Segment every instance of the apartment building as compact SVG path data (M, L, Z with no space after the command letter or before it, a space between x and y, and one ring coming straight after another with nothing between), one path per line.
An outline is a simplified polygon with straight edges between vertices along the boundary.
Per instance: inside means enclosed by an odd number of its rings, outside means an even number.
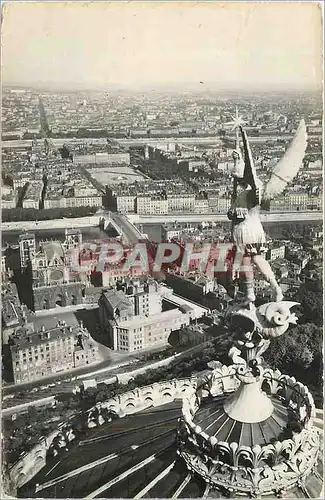
M205 197L200 196L195 199L194 208L194 212L199 214L203 214L211 212L210 211L209 206L209 202L207 198Z
M13 179L13 186L14 190L18 190L16 189L23 187L29 182L30 178L30 173L22 172L20 172L16 174L16 175Z
M92 186L90 185L75 185L74 188L74 195L77 197L82 197L84 198L98 196L98 190Z
M76 207L88 207L86 206L93 207L101 207L103 203L102 202L102 196L98 195L92 196L86 196L66 197L65 200L65 205L67 208Z
M100 285L106 287L115 286L117 282L122 279L133 278L138 278L146 276L148 273L144 271L142 266L132 266L130 270L126 270L120 265L111 265L106 269L98 274L100 274ZM97 274L96 272L92 274Z
M282 245L276 245L272 246L268 249L266 257L268 261L269 260L272 261L280 259L284 259L285 257L286 252L286 248L284 244Z
M229 197L220 197L218 200L217 208L217 212L225 214L230 209L231 205L231 201Z
M99 360L98 346L85 329L78 327L67 326L64 321L59 321L56 327L48 330L44 327L39 331L31 331L27 332L22 329L10 337L9 342L12 360L13 374L15 383L29 382L69 370L93 363Z
M195 315L192 307L183 304L179 307L175 305L167 310L163 311L162 303L163 299L171 301L173 294L172 290L152 280L147 280L143 282L128 281L118 285L115 289L111 289L103 293L99 301L100 320L102 327L108 334L111 347L115 350L131 352L167 344L170 333L188 324Z
M179 309L172 309L172 310L161 312L149 317L141 317L137 316L126 320L117 321L113 320L110 323L111 330L113 335L114 343L114 349L122 351L132 352L152 347L163 346L167 344L171 332L190 324L190 319L186 312L184 312Z
M168 241L172 239L179 238L182 233L184 232L184 228L183 226L179 226L167 224L167 225L162 226L161 232L162 236L162 241Z
M168 204L168 213L187 212L194 212L195 200L195 194L193 193L180 192L174 193L168 193L167 191L166 195Z
M306 192L298 193L300 192L293 192L289 193L270 201L270 211L302 211L310 209L322 209L322 195L310 195Z
M141 214L149 214L153 215L166 214L168 213L168 201L166 197L162 195L162 196L141 195L136 197L136 204L135 202L136 209L136 213Z
M97 193L96 195L74 196L64 196L55 190L51 190L46 194L46 198L44 200L44 209L57 208L85 207L100 207L103 205L102 196Z
M135 211L135 204L136 196L132 195L126 195L122 194L120 195L116 195L115 200L116 209L118 212L125 213L134 213Z
M208 202L209 212L212 213L218 212L218 208L219 208L218 204L219 200L219 192L214 190L208 192L207 195Z

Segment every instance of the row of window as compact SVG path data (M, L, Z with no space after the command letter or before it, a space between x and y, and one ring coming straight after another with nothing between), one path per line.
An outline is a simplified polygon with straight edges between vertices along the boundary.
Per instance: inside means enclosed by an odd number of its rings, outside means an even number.
M59 356L55 359L51 358L51 357L50 353L46 353L46 358L44 354L42 354L39 356L35 356L34 358L30 357L28 359L28 363L29 365L34 362L37 362L38 360L42 360L44 361L46 359L48 363L49 361L52 363L56 361L61 361L62 359L62 355ZM25 358L21 361L16 361L15 365L16 365L17 370L18 368L17 367L21 366L21 362L24 365L28 364L27 363L27 357L25 360ZM63 356L64 359L68 358L72 358L72 352L67 353L69 354ZM25 366L23 366L23 369L25 369Z
M36 356L45 352L43 347L39 348L35 347L34 350L29 349L27 353L27 351L19 351L19 357L21 358L25 358L28 356L26 355L32 356ZM51 344L51 346L46 346L45 348L46 352L58 350L61 350L63 346L67 350L68 354L72 349L72 345L68 346L55 344Z
M18 370L17 368L15 378L16 383L24 382L33 380L37 379L42 376L46 376L50 374L55 373L59 371L66 370L73 368L73 363L69 362L63 368L61 363L60 369L56 369L56 367L52 365L43 365L39 367L25 367Z

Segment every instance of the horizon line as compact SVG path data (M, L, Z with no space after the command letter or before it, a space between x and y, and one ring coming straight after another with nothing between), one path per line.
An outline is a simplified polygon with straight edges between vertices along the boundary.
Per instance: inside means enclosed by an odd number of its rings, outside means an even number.
M99 84L88 82L90 83L79 84L76 82L55 83L57 82L6 82L2 81L2 88L9 87L15 87L37 89L60 91L68 90L71 91L102 91L113 90L136 91L146 90L148 91L156 89L175 90L195 90L205 91L234 92L265 91L269 92L276 91L322 91L323 87L322 83L312 85L304 84L290 84L282 83L266 85L260 84L249 84L239 86L234 82L207 82L201 81L165 83L163 82L141 83L133 85L121 83L107 83Z

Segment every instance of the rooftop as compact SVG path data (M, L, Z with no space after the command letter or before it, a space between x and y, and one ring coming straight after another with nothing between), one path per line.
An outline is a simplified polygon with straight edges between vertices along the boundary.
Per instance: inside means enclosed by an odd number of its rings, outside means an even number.
M118 290L112 289L104 292L103 291L103 295L110 304L113 309L117 308L121 310L125 310L130 309L131 306L132 308L132 304L125 294L122 290Z
M122 328L133 328L142 327L153 323L157 323L161 321L170 319L178 317L183 311L177 308L171 310L165 311L148 316L135 316L130 319L118 321L118 326Z
M54 328L47 330L44 329L39 331L33 332L29 332L26 336L26 331L23 329L19 330L15 335L11 336L12 345L11 348L13 352L21 349L25 349L33 345L33 346L40 345L53 342L61 338L64 340L73 337L83 332L79 327L74 327L66 325L62 320L60 325Z

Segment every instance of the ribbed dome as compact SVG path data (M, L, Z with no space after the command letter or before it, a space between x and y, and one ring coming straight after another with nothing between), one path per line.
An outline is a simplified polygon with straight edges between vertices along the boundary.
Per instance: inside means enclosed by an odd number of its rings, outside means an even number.
M18 497L51 498L83 498L87 497L114 498L195 498L207 496L211 498L224 498L224 494L206 484L199 475L189 473L183 460L177 454L176 432L177 420L181 413L181 400L133 414L97 428L91 429L81 441L70 444L67 452L63 451L54 459L48 459L46 466L28 483L19 492ZM319 498L322 485L322 453L320 453L316 468L309 475L305 485L297 486L283 494L283 498ZM200 414L208 413L211 405L207 404ZM275 500L275 495L268 495L262 498ZM212 403L222 405L223 397ZM319 424L323 422L322 413L319 413ZM232 497L244 498L233 493Z
M194 423L200 427L207 435L216 437L218 441L227 442L237 442L239 446L252 446L256 444L261 445L267 444L278 439L281 433L287 425L289 418L289 411L281 402L274 397L269 398L273 405L273 410L272 415L260 422L247 423L239 421L229 417L224 408L224 405L227 398L226 394L203 402L200 408L194 417Z
M231 350L233 365L223 365L216 361L210 372L186 380L176 379L155 384L122 394L89 410L87 414L87 435L76 434L72 427L65 429L49 445L47 463L19 493L22 497L65 498L175 498L212 497L221 498L225 496L238 497L273 498L281 496L285 498L319 497L322 481L322 461L321 436L314 422L316 414L313 399L307 387L279 371L263 367L260 356L270 342L258 336L238 341L236 349ZM107 411L112 412L116 421L108 423ZM76 438L75 442L68 441L71 434ZM246 315L253 315L255 311L245 311ZM57 451L58 446L63 447L66 452Z

